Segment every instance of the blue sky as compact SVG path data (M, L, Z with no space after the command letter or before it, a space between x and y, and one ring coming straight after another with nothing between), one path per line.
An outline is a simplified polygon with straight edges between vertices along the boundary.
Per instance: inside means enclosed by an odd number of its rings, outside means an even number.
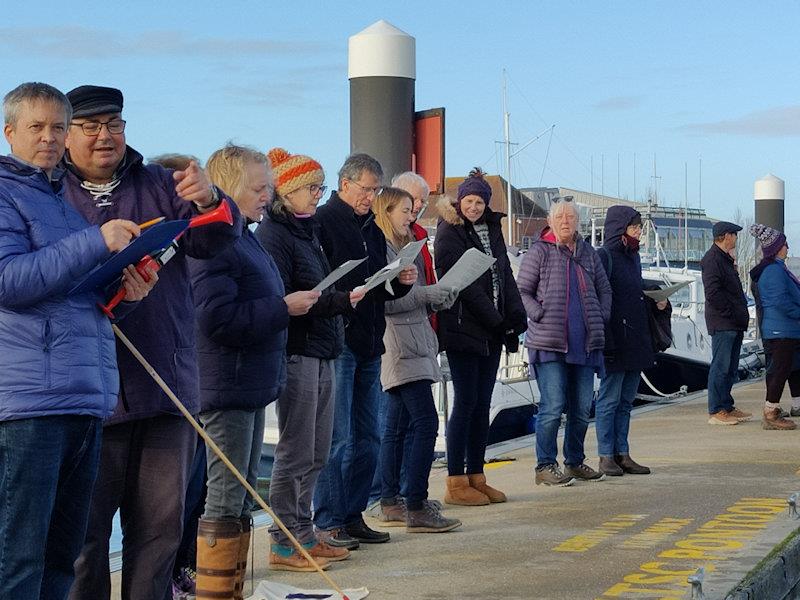
M682 204L685 193L684 169L687 164L689 205L698 206L700 158L702 162L702 204L713 217L729 219L737 208L752 214L753 181L771 172L786 180L787 233L800 245L800 212L794 207L800 191L800 40L800 2L627 2L421 2L409 0L392 5L376 2L176 2L85 2L72 12L64 2L15 3L0 23L0 69L3 94L24 80L48 81L65 91L84 83L112 85L124 91L129 143L147 156L171 151L192 153L203 159L229 139L266 150L277 145L318 158L326 169L329 184L349 149L348 37L383 18L415 37L417 46L416 108L447 107L446 168L448 176L462 176L475 164L494 174L505 169L496 140L502 139L502 69L507 70L512 139L523 144L555 123L555 130L519 153L513 164L512 182L519 186L567 186L633 198L633 161L636 154L636 197L640 200L653 184L653 155L657 157L661 203Z

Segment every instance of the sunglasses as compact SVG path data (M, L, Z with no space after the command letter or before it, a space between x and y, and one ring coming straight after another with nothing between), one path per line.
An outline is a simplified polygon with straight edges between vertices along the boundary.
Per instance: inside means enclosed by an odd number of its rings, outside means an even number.
M560 202L564 202L566 203L571 202L575 199L574 198L573 196L558 196L551 199L551 203L555 204Z

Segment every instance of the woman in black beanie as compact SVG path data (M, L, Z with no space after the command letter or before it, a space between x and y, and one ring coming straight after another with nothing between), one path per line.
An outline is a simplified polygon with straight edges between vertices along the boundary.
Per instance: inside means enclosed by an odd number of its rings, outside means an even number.
M448 468L447 489L444 500L447 504L478 505L507 501L505 494L487 485L483 469L489 426L489 409L503 344L511 352L518 350L518 336L526 329L527 323L524 309L511 269L502 232L501 218L506 215L490 210L491 188L480 169L476 167L459 186L455 204L445 198L439 204L440 215L434 245L437 277L441 278L469 248L475 248L497 259L492 267L461 292L452 308L439 312L439 337L441 349L446 351L455 393L452 412L447 427L447 454Z

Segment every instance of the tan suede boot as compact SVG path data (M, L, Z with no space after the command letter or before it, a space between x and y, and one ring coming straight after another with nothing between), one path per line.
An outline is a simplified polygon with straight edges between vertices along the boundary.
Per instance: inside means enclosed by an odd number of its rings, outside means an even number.
M234 600L241 533L241 525L238 519L215 520L201 518L198 525L196 587L196 600Z
M251 536L251 522L250 517L243 517L240 519L242 531L240 539L237 565L236 568L236 577L234 593L234 600L244 600L244 584L246 577L248 554Z
M508 501L506 495L502 492L490 486L486 482L486 478L484 473L479 473L477 474L469 474L468 477L469 485L483 494L488 497L491 503L500 503Z
M460 475L456 476L448 476L446 480L447 489L444 498L445 503L454 505L473 506L487 505L490 504L490 498L483 493L471 487L467 475Z

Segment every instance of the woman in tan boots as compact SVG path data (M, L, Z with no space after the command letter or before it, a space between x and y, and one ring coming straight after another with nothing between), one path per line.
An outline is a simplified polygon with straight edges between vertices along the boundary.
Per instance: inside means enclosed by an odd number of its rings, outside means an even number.
M278 397L286 374L285 353L289 317L307 313L319 296L318 292L297 292L287 295L275 262L245 225L235 244L210 260L189 260L196 310L198 363L200 378L200 419L206 431L252 486L256 486L264 429L264 407ZM244 488L215 454L207 451L208 488L204 514L198 524L196 598L201 599L241 600L251 531L251 513L254 503ZM272 176L265 156L252 149L229 145L213 154L206 165L210 179L233 198L249 224L260 221L265 207L272 194Z
M441 278L469 248L474 248L495 258L496 262L473 283L461 292L452 308L439 312L439 341L447 356L455 392L452 412L447 427L447 458L448 466L447 491L443 500L448 504L467 505L485 505L491 502L506 502L506 495L486 484L483 466L489 427L489 409L503 344L510 353L518 350L518 335L526 329L527 323L520 295L513 277L500 222L504 215L490 210L491 189L480 169L475 169L459 186L455 204L445 197L439 204L441 218L437 227L434 256L437 274Z

